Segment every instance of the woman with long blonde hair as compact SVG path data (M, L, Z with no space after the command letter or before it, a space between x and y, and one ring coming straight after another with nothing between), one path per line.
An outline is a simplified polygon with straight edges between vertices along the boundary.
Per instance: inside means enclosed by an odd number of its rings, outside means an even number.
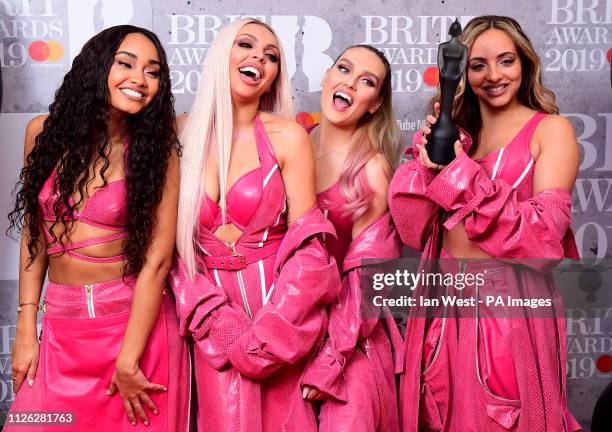
M567 409L565 373L566 353L562 300L549 271L563 257L578 258L571 230L571 193L578 171L579 155L575 135L569 120L559 116L553 94L542 85L541 62L517 21L507 17L481 16L469 21L460 39L469 49L467 68L454 102L453 119L464 131L463 143L455 143L455 159L445 167L432 162L427 155L427 137L437 117L428 115L426 127L414 139L414 159L399 167L390 189L390 208L403 242L424 252L422 268L456 277L472 276L472 284L440 286L438 294L475 299L470 307L461 309L445 308L436 312L429 320L417 307L410 311L406 337L406 366L400 390L404 431L430 430L525 431L574 431L580 428ZM414 296L431 294L432 287L417 287ZM442 258L435 268L431 258ZM437 110L439 97L434 98L433 108Z
M346 47L323 77L321 96L321 122L311 130L316 159L317 199L319 206L336 228L337 238L331 237L325 239L326 248L335 258L342 277L341 293L331 307L327 339L308 366L302 381L304 397L311 400L322 400L319 419L319 431L399 431L393 352L402 352L401 335L392 319L377 319L378 315L363 299L369 296L361 290L362 259L391 259L400 256L400 243L388 211L387 192L392 173L398 165L403 145L392 107L391 68L383 53L368 45Z
M220 31L209 48L198 93L190 114L179 120L183 147L177 233L177 255L171 275L171 285L179 301L180 331L193 339L197 392L199 429L217 431L316 431L316 422L312 404L302 398L298 382L309 356L324 335L326 324L325 306L338 294L339 283L335 265L320 241L321 234L333 235L333 228L315 206L314 161L308 137L301 127L288 119L292 114L291 95L280 40L269 26L255 19L242 19L229 24Z

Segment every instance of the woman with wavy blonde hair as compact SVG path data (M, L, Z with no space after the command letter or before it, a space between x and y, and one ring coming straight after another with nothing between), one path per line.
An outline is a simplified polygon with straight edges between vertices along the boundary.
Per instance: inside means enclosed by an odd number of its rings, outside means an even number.
M337 271L320 240L321 234L333 234L333 228L315 206L314 160L308 136L300 126L286 119L292 112L291 95L280 40L269 26L255 19L241 19L223 28L210 46L195 103L189 115L179 119L180 136L184 149L181 165L181 188L179 200L176 259L170 275L170 284L177 297L181 332L194 340L194 367L197 385L198 429L215 431L316 431L313 405L301 396L299 382L305 363L322 338L326 327L325 306L337 295L339 288Z
M508 17L488 16L473 18L460 37L460 41L469 48L473 46L475 40L483 33L491 29L497 29L503 31L513 42L521 62L522 70L521 84L516 95L518 101L523 105L533 110L544 112L550 114L560 114L555 101L555 96L553 92L544 86L542 79L542 68L541 61L534 49L529 39L525 34L519 24L513 19ZM477 97L472 88L467 82L467 73L459 84L455 98L453 113L454 121L466 130L476 142L482 127L482 118ZM433 104L440 101L439 91L432 100L431 109L431 114L434 114Z
M497 16L482 16L469 21L460 39L468 48L467 70L454 103L453 119L463 130L463 142L455 142L455 159L443 167L429 160L426 143L437 117L431 115L413 142L415 158L399 168L390 187L390 209L403 242L423 251L422 268L466 279L470 275L479 281L466 286L417 287L413 295L458 296L475 302L468 308L445 308L427 315L417 307L410 310L406 338L406 366L400 390L404 431L430 430L521 431L573 431L581 429L566 407L566 347L562 300L549 272L562 257L579 257L571 229L571 192L578 172L579 152L571 122L558 115L553 94L542 85L540 62L530 42L515 19ZM439 109L437 96L432 102L435 110ZM441 258L435 265L430 259Z

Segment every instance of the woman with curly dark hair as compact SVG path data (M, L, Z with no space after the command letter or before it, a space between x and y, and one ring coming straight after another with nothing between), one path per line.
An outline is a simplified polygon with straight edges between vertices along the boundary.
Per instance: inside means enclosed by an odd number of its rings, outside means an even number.
M173 301L164 286L174 247L178 190L178 145L168 66L163 48L157 37L148 30L126 25L109 28L89 40L75 59L46 115L34 118L27 126L25 141L25 166L21 171L15 208L9 216L12 228L22 230L20 265L18 318L12 360L15 401L7 419L8 431L15 425L36 420L44 424L69 422L77 430L123 430L148 426L161 431L186 430L189 391L185 386L188 379L187 350L179 336ZM49 282L42 305L42 336L39 344L36 325L42 286L47 273ZM64 413L59 417L24 420L23 412Z

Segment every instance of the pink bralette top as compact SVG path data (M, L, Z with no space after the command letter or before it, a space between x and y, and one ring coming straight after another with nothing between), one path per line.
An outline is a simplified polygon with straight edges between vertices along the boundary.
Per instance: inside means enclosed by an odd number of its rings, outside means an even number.
M534 162L531 156L530 146L534 132L540 121L544 119L547 114L542 112L536 112L525 124L518 133L506 146L492 152L482 158L475 160L484 170L492 180L499 178L504 180L514 188L517 192L520 200L525 200L533 196L533 172Z
M352 233L354 222L352 218L352 214L344 212L347 201L341 190L340 182L336 181L333 185L317 194L317 203L326 218L333 224L336 231L337 237L329 236L325 236L325 244L326 248L334 257L340 269L349 246L352 241Z
M61 244L54 240L47 226L43 225L45 234L49 243L47 249L47 255L63 252L78 259L93 262L114 262L124 259L123 254L110 257L90 257L73 251L78 248L108 242L126 237L125 226L127 222L127 182L124 178L109 182L105 186L98 188L85 201L80 210L74 208L72 220L115 232L111 234L75 242ZM55 222L56 216L53 208L60 194L53 187L58 172L54 169L52 173L45 182L38 196L39 207L44 221ZM127 140L124 152L124 157L127 167ZM74 205L74 201L72 197L69 198L70 205Z
M229 190L226 197L227 210L226 215L226 224L233 224L243 232L254 216L262 200L264 180L261 166L246 173L235 182ZM201 209L199 223L210 231L213 232L223 224L221 210L218 204L207 195ZM257 115L254 120L254 127L257 150L260 162L264 156L275 158L264 127Z

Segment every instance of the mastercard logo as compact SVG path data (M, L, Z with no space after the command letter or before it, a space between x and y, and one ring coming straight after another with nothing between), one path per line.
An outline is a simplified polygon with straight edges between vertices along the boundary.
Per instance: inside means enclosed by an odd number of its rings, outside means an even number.
M313 113L305 112L300 112L296 114L296 122L303 126L312 126L318 124L320 121L320 112L311 112Z
M43 41L43 39L31 42L27 50L30 56L35 62L46 62L44 61L57 62L64 56L64 47L58 41L54 40Z

